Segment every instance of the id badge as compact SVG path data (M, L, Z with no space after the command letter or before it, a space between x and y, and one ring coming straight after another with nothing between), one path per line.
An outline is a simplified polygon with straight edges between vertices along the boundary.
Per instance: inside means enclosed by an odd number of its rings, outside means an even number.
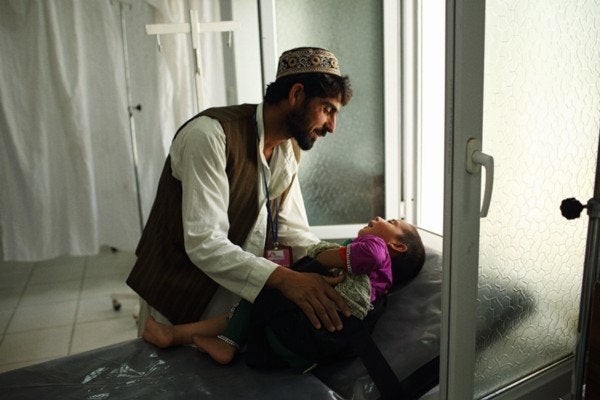
M265 248L264 254L264 258L265 258L279 265L286 267L290 267L292 262L292 248L288 246L276 245Z

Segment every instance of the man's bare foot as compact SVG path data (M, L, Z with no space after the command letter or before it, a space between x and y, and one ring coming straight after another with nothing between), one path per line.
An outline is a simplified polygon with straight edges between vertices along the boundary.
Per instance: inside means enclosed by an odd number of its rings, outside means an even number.
M230 363L235 355L237 348L216 337L209 337L196 335L192 337L194 343L199 349L204 351L207 353L217 362L225 365Z
M155 345L160 348L165 348L169 347L173 345L173 333L172 326L167 325L159 323L150 315L146 321L144 330L142 335L143 339Z

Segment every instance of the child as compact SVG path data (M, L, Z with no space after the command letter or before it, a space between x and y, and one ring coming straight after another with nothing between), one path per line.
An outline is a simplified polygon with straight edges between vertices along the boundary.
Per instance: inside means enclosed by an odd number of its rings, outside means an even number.
M412 225L400 220L385 220L377 216L358 232L357 237L345 245L322 242L308 249L308 256L297 262L292 268L305 272L316 272L326 275L334 271L346 274L346 279L335 287L351 308L354 317L363 320L375 303L385 297L391 287L407 281L417 275L424 263L424 248L418 233ZM229 364L238 350L245 346L253 324L255 332L264 333L269 347L285 362L281 364L296 367L311 365L311 361L288 350L289 346L282 344L273 330L272 322L281 317L287 320L281 323L288 330L301 325L313 333L314 328L297 319L303 313L293 313L297 307L275 291L265 289L257 298L254 305L244 300L240 301L232 310L229 316L222 316L189 324L170 326L161 324L150 318L147 323L143 335L144 339L160 347L193 342L200 349L205 351L218 363ZM263 321L262 325L252 322L252 318ZM335 341L334 332L326 340ZM290 344L290 335L286 333L285 341ZM293 329L296 337L304 335Z

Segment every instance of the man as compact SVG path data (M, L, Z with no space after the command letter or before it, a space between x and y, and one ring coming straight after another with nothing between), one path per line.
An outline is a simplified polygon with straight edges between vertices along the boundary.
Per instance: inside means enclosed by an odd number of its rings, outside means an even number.
M309 150L318 138L334 131L338 111L351 100L352 92L348 77L341 75L336 57L329 51L318 48L298 48L286 52L280 57L276 81L268 86L264 102L258 105L241 105L206 110L184 124L175 135L159 184L156 199L136 252L138 259L126 282L143 298L139 327L143 330L148 313L161 322L183 324L218 315L242 297L252 303L264 286L277 289L300 308L317 329L322 326L330 331L341 330L342 324L336 309L349 316L351 311L333 287L343 279L296 272L284 266L303 255L307 246L319 241L310 233L297 176L298 148Z

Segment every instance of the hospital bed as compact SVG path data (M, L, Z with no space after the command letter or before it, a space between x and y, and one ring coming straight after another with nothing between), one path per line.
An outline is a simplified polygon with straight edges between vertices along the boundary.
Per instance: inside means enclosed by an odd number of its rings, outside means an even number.
M261 371L248 368L241 353L230 366L219 366L206 355L189 346L159 349L139 339L118 344L34 365L0 374L0 391L2 399L86 399L90 400L113 399L174 399L197 398L228 399L376 399L381 396L360 359L346 360L332 365L320 366L307 375L287 370L279 371ZM417 398L429 391L435 391L438 379L441 303L441 279L442 259L440 251L427 247L427 259L422 271L415 279L390 294L386 311L371 335L401 382L410 384L406 388ZM516 289L494 294L502 284L493 284L480 288L478 307L478 346L486 346L507 328L517 312L533 307L528 296Z

